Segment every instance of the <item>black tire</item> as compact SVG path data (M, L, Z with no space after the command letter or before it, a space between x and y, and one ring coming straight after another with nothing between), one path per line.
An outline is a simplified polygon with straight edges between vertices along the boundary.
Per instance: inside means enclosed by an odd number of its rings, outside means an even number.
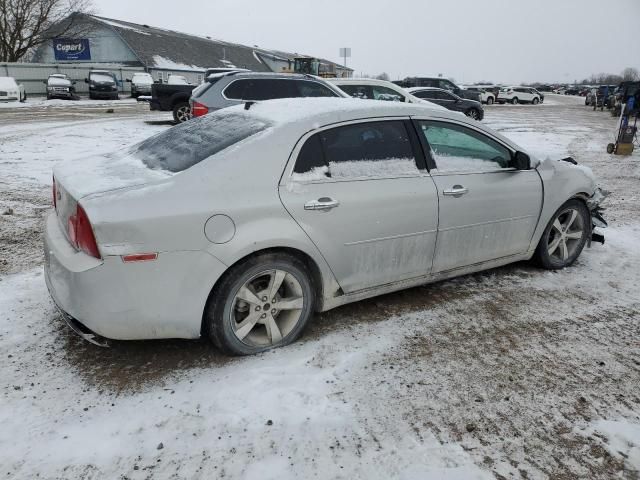
M27 94L25 90L22 100L20 100L21 103L25 103L27 99Z
M538 265L546 269L555 270L565 268L573 264L582 251L591 233L591 217L588 209L582 200L572 199L563 204L553 216L545 229L534 254L534 259ZM574 243L568 245L565 243L568 255L565 259L559 258L561 254L557 256L552 255L555 251L550 254L549 251L558 235L558 231L554 224L557 219L560 225L567 220L574 209L580 217L582 232L582 236L578 239L567 240ZM565 233L577 233L568 228ZM556 249L562 250L558 245Z
M534 99L532 101L533 104L536 105L540 102L539 101L538 97L534 97Z
M473 120L478 120L480 113L476 108L469 108L465 113L465 115L469 117L475 119Z
M515 105L518 104L518 99L519 98L515 97L511 100L511 103Z
M490 96L490 97L487 98L487 103L488 105L492 105L494 102L494 98Z
M611 143L607 144L606 150L608 154L613 154L615 150L615 145L614 143Z
M190 107L189 102L179 102L174 106L173 111L173 118L176 123L183 123L191 118Z
M223 352L234 355L249 355L290 344L300 336L313 315L316 299L313 277L306 264L294 256L283 253L270 253L250 257L234 266L227 272L212 291L203 316L203 330L215 346ZM300 286L303 298L303 305L298 319L289 326L290 330L278 342L269 344L255 344L250 341L246 342L238 338L234 332L234 325L236 312L234 304L238 290L253 279L273 270L284 271L293 276ZM266 325L262 325L258 322L255 328L258 335L267 330Z

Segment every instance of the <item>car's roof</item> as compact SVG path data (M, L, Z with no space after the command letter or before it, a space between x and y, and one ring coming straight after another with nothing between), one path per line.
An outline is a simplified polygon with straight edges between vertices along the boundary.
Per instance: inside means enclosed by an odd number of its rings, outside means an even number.
M55 74L50 74L49 77L61 78L65 78L69 77L65 74L57 73Z
M111 72L107 70L90 70L89 74L93 73L106 74L111 74Z
M304 79L318 81L323 81L322 78L307 74L291 73L263 72L243 71L233 71L229 72L221 72L220 74L224 76L228 76L234 78L269 78L300 79Z
M445 117L460 120L461 114L424 103L411 104L400 102L355 99L351 98L309 97L305 98L283 99L253 102L246 111L246 104L227 108L215 113L226 112L230 113L241 112L259 117L273 124L285 124L295 123L303 128L312 129L320 125L366 118L384 117L429 116Z
M423 91L427 90L434 91L444 91L448 92L447 90L435 87L412 87L405 89L410 92L419 91Z
M389 84L395 86L393 87L402 88L397 85L392 83L392 82L380 79L364 78L347 78L337 77L335 78L325 78L326 81L337 84L346 84L350 83L363 84L389 85Z

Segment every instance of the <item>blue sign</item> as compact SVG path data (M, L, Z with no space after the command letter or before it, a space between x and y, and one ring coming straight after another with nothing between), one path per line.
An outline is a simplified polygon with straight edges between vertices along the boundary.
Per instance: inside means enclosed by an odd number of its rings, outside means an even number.
M91 60L89 43L89 39L73 39L57 38L53 40L53 47L56 60Z

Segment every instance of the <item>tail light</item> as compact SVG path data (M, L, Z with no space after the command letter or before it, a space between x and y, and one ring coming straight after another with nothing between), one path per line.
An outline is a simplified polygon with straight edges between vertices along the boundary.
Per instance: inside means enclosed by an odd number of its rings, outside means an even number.
M203 116L207 114L209 110L208 107L196 101L193 101L191 108L192 116L194 117L198 117Z
M87 254L96 258L101 258L90 221L85 211L79 203L77 205L75 214L71 215L68 220L68 234L70 242L79 250L80 250Z

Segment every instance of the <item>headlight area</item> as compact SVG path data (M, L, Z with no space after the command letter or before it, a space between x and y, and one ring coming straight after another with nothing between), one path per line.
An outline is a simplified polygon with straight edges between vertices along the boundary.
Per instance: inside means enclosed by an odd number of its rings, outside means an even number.
M597 228L606 228L608 224L601 214L604 210L600 203L611 193L598 187L597 186L594 193L587 201L587 205L591 214L592 228L591 227L592 232L589 241L589 245L593 241L603 244L605 243L604 235L595 230Z

